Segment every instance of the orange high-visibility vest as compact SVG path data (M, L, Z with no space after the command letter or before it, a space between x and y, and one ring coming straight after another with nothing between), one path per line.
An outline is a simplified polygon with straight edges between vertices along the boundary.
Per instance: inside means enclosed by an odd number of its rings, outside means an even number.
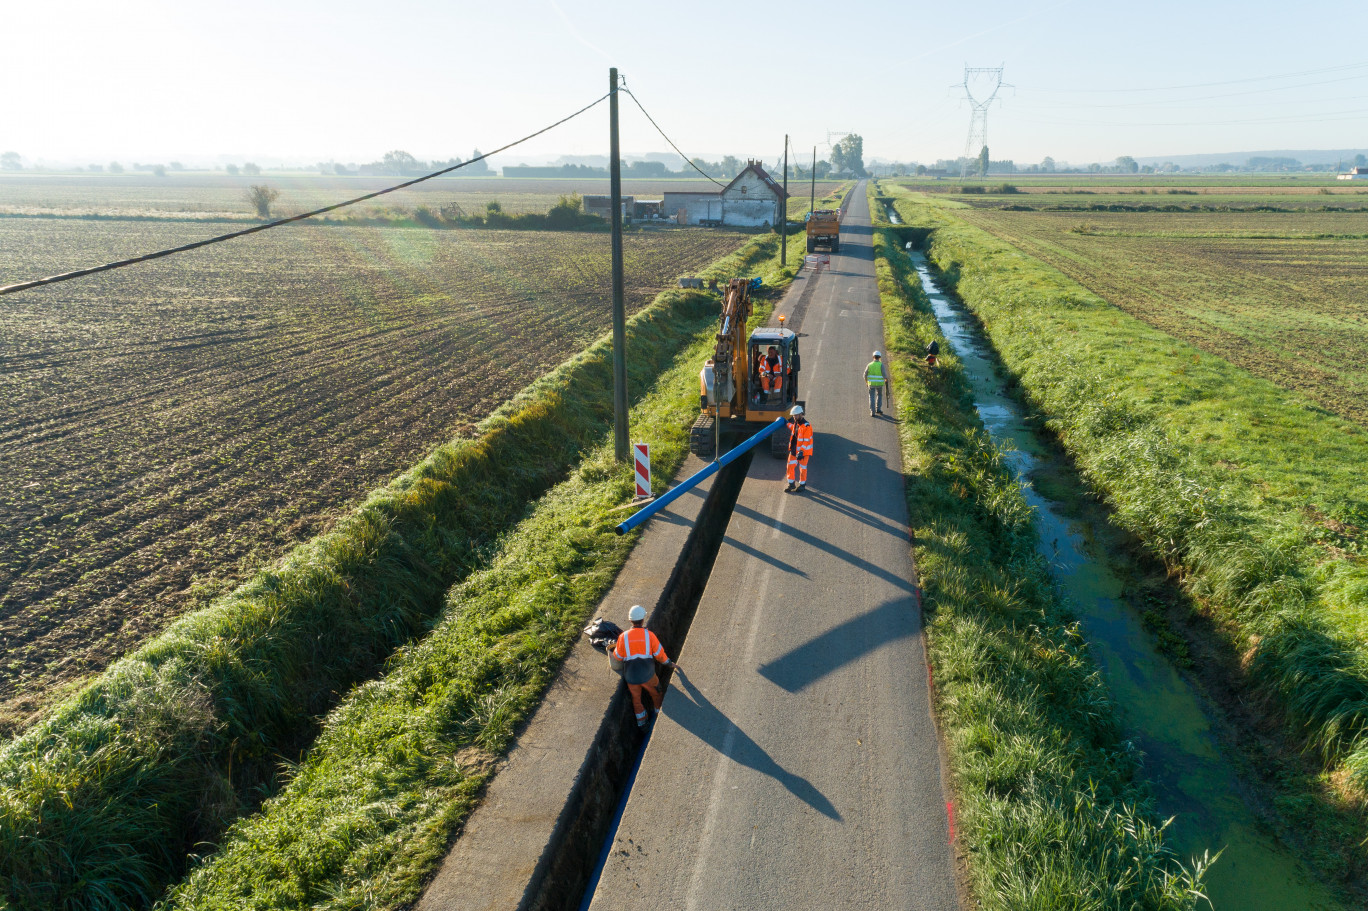
M770 375L777 378L781 378L783 370L782 358L776 356L774 360L770 361L768 357L760 359L760 372L762 376L768 373Z
M808 423L801 423L794 420L791 425L791 438L790 445L791 449L795 448L799 454L811 454L813 447L812 425Z
M669 660L655 634L644 628L633 627L620 635L614 648L615 655L622 661L645 658L652 658L662 662L668 662Z

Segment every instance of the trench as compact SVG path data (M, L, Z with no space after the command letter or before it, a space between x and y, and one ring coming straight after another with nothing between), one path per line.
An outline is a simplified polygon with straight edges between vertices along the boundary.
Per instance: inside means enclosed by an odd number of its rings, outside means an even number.
M1125 603L1123 582L1112 560L1095 542L1098 537L1091 524L1068 517L1065 505L1022 483L1023 494L1033 510L1038 549L1047 559L1057 582L1079 618L1090 647L1121 715L1126 734L1142 755L1142 771L1150 783L1160 819L1173 819L1166 833L1167 844L1184 860L1222 852L1205 877L1205 891L1215 911L1286 911L1290 909L1329 911L1344 908L1293 852L1283 845L1242 796L1246 788L1226 757L1197 690L1159 650L1137 613ZM962 365L985 429L1002 448L1016 477L1027 480L1040 470L1061 468L1059 460L1027 422L1025 408L1005 390L1003 369L972 312L943 292L924 254L910 253L941 330ZM889 219L898 218L889 205Z
M572 911L589 906L651 734L639 734L625 684L618 688L581 771L574 798L564 811L518 911ZM752 460L749 452L717 473L698 520L650 616L649 625L677 653L682 647L705 588ZM660 673L662 685L669 685L670 671Z

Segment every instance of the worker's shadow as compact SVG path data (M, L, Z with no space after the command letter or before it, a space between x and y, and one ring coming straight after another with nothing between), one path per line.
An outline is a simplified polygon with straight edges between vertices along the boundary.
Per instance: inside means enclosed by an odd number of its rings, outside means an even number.
M921 619L912 598L897 598L839 624L778 658L759 667L760 675L788 692L796 692L848 664L852 664L880 647L919 635L921 628Z
M701 693L681 671L673 675L674 697L666 701L663 712L682 728L734 761L771 777L784 786L789 792L815 810L836 821L842 821L842 816L828 799L805 778L786 770L770 757L759 745L728 718Z

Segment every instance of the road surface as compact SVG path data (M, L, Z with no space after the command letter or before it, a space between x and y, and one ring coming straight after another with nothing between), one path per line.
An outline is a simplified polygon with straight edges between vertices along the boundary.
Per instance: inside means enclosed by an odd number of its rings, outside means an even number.
M800 389L816 432L807 493L785 494L782 463L759 448L685 645L663 643L681 664L657 721L592 902L593 909L950 909L958 907L946 805L910 554L895 416L870 418L862 374L873 350L884 347L864 183L860 183L842 228L841 251L815 280L804 306L789 299L775 313L801 312L803 373Z

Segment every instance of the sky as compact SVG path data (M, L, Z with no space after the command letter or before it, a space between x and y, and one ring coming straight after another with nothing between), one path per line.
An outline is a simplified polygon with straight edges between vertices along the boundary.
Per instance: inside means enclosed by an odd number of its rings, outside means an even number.
M160 0L13 0L0 18L8 37L0 61L0 151L17 151L27 163L267 160L365 162L401 148L424 160L469 157L538 130L596 99L608 89L608 67L617 66L637 98L687 156L776 159L787 132L799 154L824 156L830 130L862 134L866 159L931 162L963 153L971 117L963 87L965 67L1003 67L1003 84L987 117L991 157L1029 165L1046 156L1074 163L1197 153L1368 147L1368 51L1354 7L1334 6L1306 16L1285 3L1181 2L914 2L610 2L606 0L506 0L474 2L259 0L213 3ZM607 103L493 161L496 166L607 152ZM621 146L626 155L669 151L666 141L624 96ZM970 84L978 98L987 97L993 81L979 76Z

